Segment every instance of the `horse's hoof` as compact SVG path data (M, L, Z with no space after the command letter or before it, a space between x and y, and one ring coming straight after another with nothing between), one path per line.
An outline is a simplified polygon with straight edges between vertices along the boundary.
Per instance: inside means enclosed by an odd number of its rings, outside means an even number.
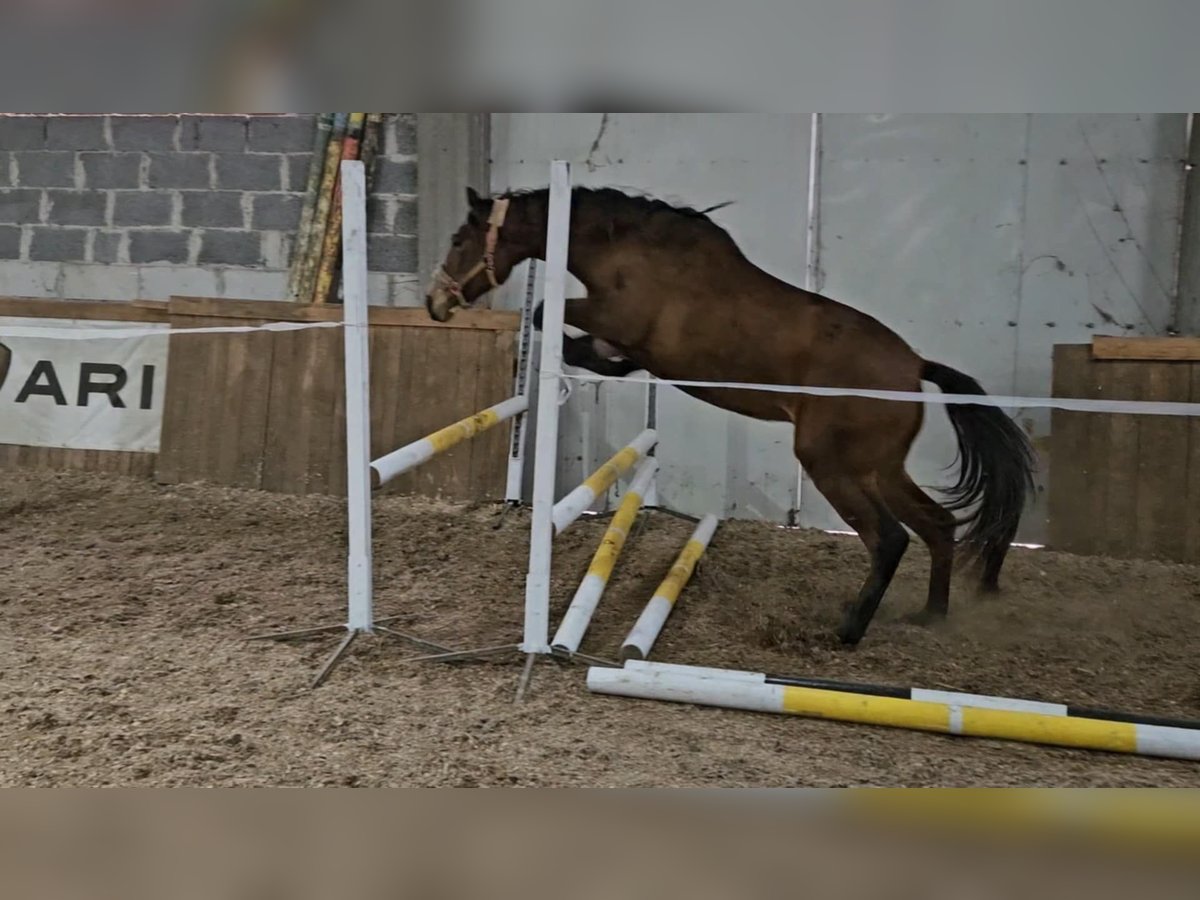
M916 612L910 613L902 617L902 621L906 623L923 627L927 627L944 621L946 617L946 613L924 608Z
M843 647L853 648L859 644L864 635L864 630L852 623L843 623L836 631L837 638Z

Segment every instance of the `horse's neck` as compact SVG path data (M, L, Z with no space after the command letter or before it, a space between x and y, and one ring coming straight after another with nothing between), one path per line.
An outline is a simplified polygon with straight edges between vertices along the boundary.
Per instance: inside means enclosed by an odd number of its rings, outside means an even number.
M596 211L586 207L573 208L569 239L569 271L592 292L599 287L608 287L615 269L619 268L629 279L659 281L662 273L668 273L672 284L684 291L717 283L755 280L766 274L735 249L716 239L706 238L683 249L676 245L649 240L634 232L614 233L603 221L595 218ZM533 219L532 232L537 236L536 247L529 255L545 260L546 210L530 210Z
M740 254L730 252L726 246L701 244L686 248L649 243L635 236L624 237L615 241L583 235L578 238L572 235L569 257L569 268L572 274L588 288L590 294L599 289L609 293L616 284L624 284L635 293L648 288L660 291L666 289L691 294L718 284L750 282L765 276L764 272Z

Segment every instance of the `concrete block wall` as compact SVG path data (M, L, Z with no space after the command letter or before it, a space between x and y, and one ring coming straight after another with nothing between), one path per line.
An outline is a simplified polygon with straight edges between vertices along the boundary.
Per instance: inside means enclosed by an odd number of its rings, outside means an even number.
M315 124L314 115L209 116L205 115L4 115L0 115L0 295L104 300L165 299L173 294L268 300L285 300L288 274L310 161ZM386 114L383 153L378 159L368 215L371 303L382 305L418 305L415 114Z

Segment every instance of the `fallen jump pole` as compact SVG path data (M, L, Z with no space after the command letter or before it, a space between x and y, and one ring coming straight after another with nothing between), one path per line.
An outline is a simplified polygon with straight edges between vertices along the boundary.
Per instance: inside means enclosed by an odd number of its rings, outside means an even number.
M707 514L699 522L692 535L624 641L621 652L624 659L643 659L648 656L680 593L692 575L696 564L706 549L716 529L719 519L713 514Z
M584 512L629 469L640 459L646 456L657 441L657 432L653 429L645 429L631 442L602 465L582 483L555 504L552 513L554 535L560 534Z
M528 407L528 397L518 395L443 428L425 437L406 445L370 463L372 488L378 488L400 475L458 444L526 411Z
M1107 719L1078 717L1064 713L1059 705L998 697L940 692L944 699L911 699L800 686L760 673L631 660L621 669L590 667L586 684L592 692L631 697L775 713L966 736L1188 760L1200 760L1200 729L1127 721L1135 716Z
M1101 708L1051 702L998 697L948 690L901 687L858 682L848 682L809 676L784 676L767 673L765 679L770 683L887 697L1019 711L1037 712L1041 714L1200 730L1200 719L1188 719L1124 712Z
M567 610L551 643L552 649L573 654L577 651L628 536L629 530L642 506L643 500L658 467L658 462L652 457L647 457L639 466L631 483L592 560L588 569Z

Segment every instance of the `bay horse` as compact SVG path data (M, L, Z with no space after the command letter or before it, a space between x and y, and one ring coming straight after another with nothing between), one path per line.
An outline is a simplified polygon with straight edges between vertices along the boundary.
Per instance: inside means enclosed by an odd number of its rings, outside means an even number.
M566 299L565 322L589 336L563 339L565 363L619 376L641 368L662 379L744 382L917 392L927 380L949 394L984 395L977 380L944 364L923 359L897 334L868 314L776 278L750 261L727 232L702 212L610 188L572 190L568 269L586 288L588 296ZM941 505L914 483L905 470L906 457L924 419L921 403L866 398L813 396L728 388L682 387L688 394L712 405L753 418L794 424L794 454L817 488L858 535L870 554L870 570L856 598L845 604L837 635L845 645L861 641L909 543L908 527L928 545L931 561L927 603L910 621L928 623L947 616L957 528L962 524L961 549L978 570L983 590L998 590L1000 572L1033 484L1034 454L1026 434L998 408L974 404L946 405L959 450L959 476ZM545 256L549 189L510 192L492 199L467 189L469 210L427 292L426 306L431 318L442 322L506 280L519 262Z

